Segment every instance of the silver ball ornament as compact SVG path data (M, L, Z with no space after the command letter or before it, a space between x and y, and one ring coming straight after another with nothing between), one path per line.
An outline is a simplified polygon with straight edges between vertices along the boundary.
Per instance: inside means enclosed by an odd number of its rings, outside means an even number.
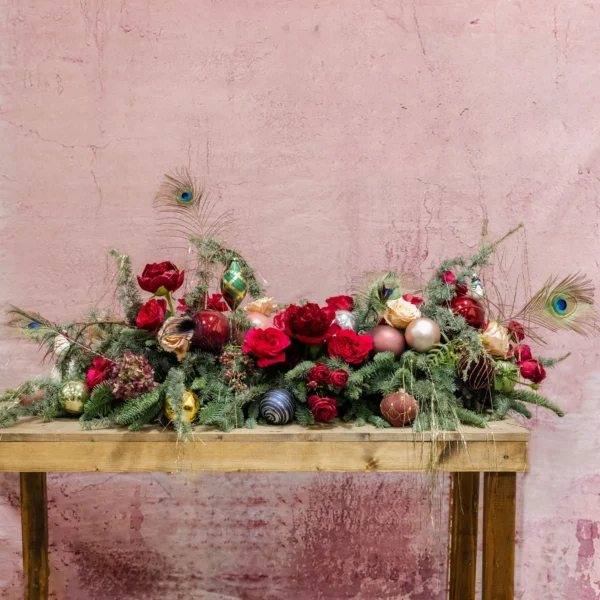
M356 316L352 312L344 310L336 310L336 317L333 323L337 323L342 329L357 331L358 327Z
M440 342L441 334L439 326L431 319L424 317L413 320L407 327L405 333L405 339L407 344L414 350L420 352L426 352L430 350Z
M71 344L69 340L64 336L64 335L60 334L55 337L53 345L53 351L56 356L60 358L60 357L64 356L69 349Z
M84 402L89 398L89 387L84 381L68 381L62 385L59 394L59 402L62 408L70 414L79 415L83 413Z

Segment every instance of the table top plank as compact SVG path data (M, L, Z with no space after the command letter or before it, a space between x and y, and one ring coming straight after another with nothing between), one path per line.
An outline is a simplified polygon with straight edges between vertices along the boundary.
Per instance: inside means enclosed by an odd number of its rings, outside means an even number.
M243 443L252 442L270 443L311 442L401 442L408 443L442 441L481 442L529 442L529 431L514 419L490 422L486 429L464 426L454 432L429 432L417 433L411 427L379 429L372 425L357 427L351 423L335 424L323 423L308 427L293 424L282 426L259 426L254 429L240 428L227 433L214 428L199 426L194 428L192 442L203 442ZM15 442L128 442L177 442L177 434L172 429L150 424L137 432L131 432L124 428L114 429L82 430L78 419L59 419L45 423L33 418L23 418L13 427L0 430L0 444Z

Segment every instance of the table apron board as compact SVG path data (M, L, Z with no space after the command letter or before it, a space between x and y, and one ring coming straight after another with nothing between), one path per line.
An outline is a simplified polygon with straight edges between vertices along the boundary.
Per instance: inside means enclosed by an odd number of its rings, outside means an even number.
M216 442L107 442L97 441L59 442L14 442L0 443L0 471L43 472L167 472L190 471L255 472L317 472L321 471L342 472L410 472L431 470L446 472L521 472L528 470L527 442L466 443L457 441L445 442L255 442L224 443Z

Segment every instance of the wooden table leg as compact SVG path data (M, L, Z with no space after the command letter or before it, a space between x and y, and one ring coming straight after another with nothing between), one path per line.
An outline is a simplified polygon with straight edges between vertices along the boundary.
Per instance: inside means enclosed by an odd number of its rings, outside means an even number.
M516 473L486 473L484 479L483 553L483 587L482 596L483 600L514 600L515 539L516 523Z
M27 473L21 472L20 477L21 509L22 528L23 560L25 579L25 600L48 600L48 578L49 574L48 559L48 534L47 509L46 473Z
M479 485L480 477L478 472L452 473L452 495L449 560L449 579L448 596L449 600L475 600L476 563L479 495Z

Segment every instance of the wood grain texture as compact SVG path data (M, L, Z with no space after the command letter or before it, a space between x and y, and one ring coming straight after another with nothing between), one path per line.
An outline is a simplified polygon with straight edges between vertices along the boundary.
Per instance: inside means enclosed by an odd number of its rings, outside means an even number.
M21 510L23 550L23 562L25 577L25 600L48 600L48 578L49 574L48 561L48 536L46 474L41 473L22 472L20 476Z
M483 553L483 577L482 600L514 600L515 535L516 523L516 473L485 473L484 478Z
M177 471L270 472L299 472L322 471L342 472L455 471L524 471L528 470L527 455L527 444L523 442L471 443L453 442L442 443L354 442L250 442L226 443L201 441L172 443L173 442L71 441L56 442L0 442L0 471L93 472L173 472Z
M194 430L194 440L208 442L218 441L228 443L243 442L288 442L292 441L315 442L327 442L384 441L412 443L432 440L432 432L416 433L411 427L380 429L370 425L359 427L346 423L332 425L323 423L306 428L296 424L281 426L260 426L254 429L236 429L228 434L212 428L198 426ZM177 441L177 434L172 430L156 425L148 426L137 432L129 432L127 428L83 431L77 419L59 419L47 423L31 418L24 418L14 426L0 431L0 442L27 441L116 441L139 442L157 441L172 442ZM498 442L529 442L529 431L513 419L503 421L492 422L484 429L464 426L455 432L441 432L435 435L437 441L466 441L491 443Z
M479 486L480 478L479 473L454 473L452 478L450 539L449 560L449 600L475 600L478 516L479 494Z

